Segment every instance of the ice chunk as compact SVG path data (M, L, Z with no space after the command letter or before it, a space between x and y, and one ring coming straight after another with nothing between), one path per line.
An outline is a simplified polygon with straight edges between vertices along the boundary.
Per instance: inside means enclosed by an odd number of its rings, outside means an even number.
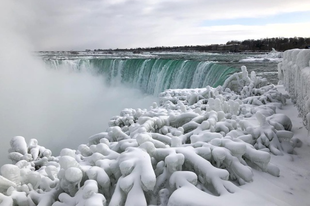
M6 164L1 167L1 175L7 179L13 182L17 185L20 185L21 183L21 177L20 168L18 166L9 164Z
M28 147L24 137L20 136L16 136L12 138L10 142L11 148L11 152L17 152L22 154L23 155L27 154L28 150Z

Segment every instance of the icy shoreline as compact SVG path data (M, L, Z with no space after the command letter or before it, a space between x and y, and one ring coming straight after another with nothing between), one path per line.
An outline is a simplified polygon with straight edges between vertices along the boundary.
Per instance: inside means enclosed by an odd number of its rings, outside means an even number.
M257 77L254 72L249 76L244 66L241 72L230 77L225 83L223 87L181 90L169 90L161 94L161 101L159 106L155 104L149 109L125 109L110 121L108 130L90 137L88 143L80 145L77 150L64 148L58 156L52 156L51 151L38 144L37 140L31 139L28 144L23 137L12 137L9 157L13 163L1 166L0 187L0 205L33 205L73 206L78 205L202 205L208 203L214 205L286 205L279 197L266 198L250 186L255 185L258 172L273 180L281 177L281 167L270 158L292 156L302 147L301 139L296 135L291 121L287 114L276 113L285 107L288 96L273 85L266 85L265 81ZM249 187L248 191L242 189Z

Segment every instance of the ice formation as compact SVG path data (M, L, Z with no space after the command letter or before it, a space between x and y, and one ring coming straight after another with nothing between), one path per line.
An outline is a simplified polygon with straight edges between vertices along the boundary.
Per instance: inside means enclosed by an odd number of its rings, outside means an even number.
M279 80L286 88L295 104L297 105L299 112L304 120L304 123L309 132L310 128L310 84L309 80L310 76L310 49L291 49L293 50L288 50L284 52L283 57L283 61L278 64L278 72Z
M20 136L12 138L9 156L13 164L6 164L1 167L0 185L0 206L18 205L25 206L74 206L133 205L137 206L154 205L194 205L199 201L207 201L209 197L216 197L237 192L238 186L253 181L253 169L263 171L278 177L280 172L276 166L270 163L271 155L280 155L284 152L293 152L294 147L299 145L293 140L292 124L288 116L275 113L276 107L281 107L285 102L287 97L281 93L272 85L266 85L266 81L256 76L254 72L249 75L245 67L241 67L243 71L234 75L226 81L223 87L194 89L168 90L160 94L160 105L154 103L150 109L125 109L117 116L110 120L108 130L90 137L88 144L82 144L75 150L66 148L61 151L59 156L52 156L51 151L39 145L37 140L31 139L27 145L25 138ZM181 196L190 191L193 196L188 202Z
M264 54L256 55L252 57L248 57L244 59L241 59L240 62L280 62L282 61L283 53L284 52L279 52L272 48L272 51L268 52L270 53Z

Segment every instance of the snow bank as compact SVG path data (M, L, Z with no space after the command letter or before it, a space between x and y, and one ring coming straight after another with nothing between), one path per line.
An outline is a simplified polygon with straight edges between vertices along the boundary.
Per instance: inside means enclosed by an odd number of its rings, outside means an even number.
M284 85L286 89L289 93L293 101L297 106L300 113L304 121L304 123L308 130L310 130L310 70L310 49L294 49L292 50L288 50L284 52L283 57L283 61L278 64L278 73L280 82Z
M24 137L19 136L12 138L9 156L13 163L1 166L0 185L0 206L18 205L29 206L38 205L43 206L74 206L133 205L137 206L156 205L205 205L208 201L215 205L226 205L234 201L235 205L276 205L251 193L239 199L242 190L239 186L252 182L254 169L277 177L281 174L278 167L270 163L271 156L286 153L293 153L296 141L291 131L292 125L288 116L276 114L276 109L286 103L286 96L281 93L272 85L268 85L253 72L249 76L246 67L242 67L242 72L234 74L225 83L223 87L164 91L160 96L160 105L154 103L150 109L125 109L117 116L111 119L107 131L91 136L88 143L80 145L76 150L65 148L61 151L59 156L53 156L49 150L39 145L37 140L31 139L27 144Z

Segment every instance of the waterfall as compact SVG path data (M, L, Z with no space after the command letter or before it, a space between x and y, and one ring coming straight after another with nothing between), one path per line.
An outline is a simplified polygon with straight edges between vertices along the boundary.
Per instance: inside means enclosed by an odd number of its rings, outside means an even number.
M45 59L45 62L51 67L55 69L60 69L63 67L76 71L85 70L89 70L105 77L105 79L110 86L120 84L139 89L145 93L156 95L167 89L198 88L209 86L215 87L223 84L227 77L236 72L238 69L231 67L217 64L212 62L204 61L187 60L167 59L98 59L94 58L90 59L81 58L79 59Z

